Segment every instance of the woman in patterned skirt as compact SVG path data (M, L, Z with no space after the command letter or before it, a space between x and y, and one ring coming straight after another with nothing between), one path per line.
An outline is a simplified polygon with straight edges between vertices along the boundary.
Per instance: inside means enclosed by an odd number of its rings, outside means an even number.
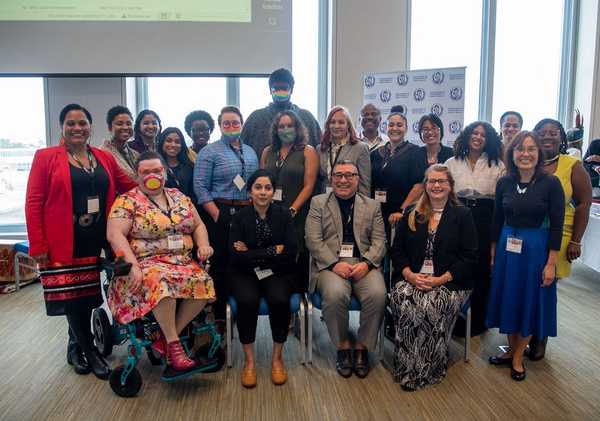
M204 307L206 303L214 301L215 295L212 280L207 273L192 257L192 247L197 244L197 257L202 263L214 253L208 242L207 231L190 199L178 190L164 187L166 177L165 164L156 152L149 151L141 154L136 164L136 169L139 185L118 198L113 205L108 222L108 239L114 251L122 251L126 261L133 264L129 276L118 278L111 284L108 296L109 307L118 323L128 323L143 316L152 311L161 329L161 335L151 346L156 352L167 357L167 370L177 375L202 370L208 361L202 363L194 361L187 356L179 340L179 334ZM177 299L182 299L178 307Z
M424 182L425 190L415 207L402 218L397 229L391 255L395 271L394 278L398 280L391 296L391 303L395 324L395 346L393 374L395 381L399 382L403 390L412 391L442 381L446 374L448 361L448 344L455 321L462 306L468 298L473 287L471 268L477 263L477 233L470 210L460 204L454 192L454 181L446 165L435 164L426 171Z

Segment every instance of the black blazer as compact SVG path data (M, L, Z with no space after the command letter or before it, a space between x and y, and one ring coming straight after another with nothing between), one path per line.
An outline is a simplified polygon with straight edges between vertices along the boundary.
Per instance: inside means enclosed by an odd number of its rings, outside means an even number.
M271 229L272 243L267 246L284 245L283 253L276 255L269 254L266 248L258 248L256 236L256 213L252 204L243 208L233 216L229 237L229 249L231 266L229 270L253 273L253 269L258 266L262 269L270 268L275 273L292 273L296 271L295 261L298 250L296 233L289 209L273 202L267 212L266 220ZM239 252L234 249L233 244L237 241L241 241L248 247L248 251Z
M439 276L449 271L454 279L444 285L451 290L467 290L473 288L472 269L477 263L478 257L478 238L471 212L468 207L452 205L448 201L446 205L435 236L433 261L434 267L434 275ZM412 232L408 226L408 216L411 212L407 211L397 227L391 254L394 270L394 279L402 279L402 270L408 266L414 273L419 273L424 261L428 230L428 224L421 224L416 221L416 231Z

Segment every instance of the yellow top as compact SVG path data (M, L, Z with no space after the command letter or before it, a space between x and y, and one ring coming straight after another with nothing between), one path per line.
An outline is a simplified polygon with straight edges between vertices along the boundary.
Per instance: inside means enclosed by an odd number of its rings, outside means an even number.
M571 239L575 212L575 207L572 201L573 188L571 180L573 166L578 162L577 158L570 156L561 154L559 157L557 168L554 174L560 180L563 190L565 198L565 211L563 233L560 252L558 257L556 275L558 279L570 276L571 265L566 258L566 251L568 244Z

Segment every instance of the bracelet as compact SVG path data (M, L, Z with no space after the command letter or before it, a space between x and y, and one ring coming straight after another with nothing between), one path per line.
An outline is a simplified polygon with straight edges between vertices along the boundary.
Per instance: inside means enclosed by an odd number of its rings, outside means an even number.
M582 243L579 243L572 240L571 241L570 239L569 244L571 244L581 247L582 245Z

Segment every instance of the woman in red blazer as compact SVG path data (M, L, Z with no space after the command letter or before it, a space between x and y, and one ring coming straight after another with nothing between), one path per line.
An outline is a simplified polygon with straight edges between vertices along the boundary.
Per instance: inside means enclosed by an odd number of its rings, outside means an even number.
M66 315L69 325L69 342L66 359L80 375L93 371L98 378L107 379L111 369L94 347L90 326L91 311L102 303L98 265L98 259L102 249L106 247L106 217L117 195L136 186L118 166L110 154L88 145L92 119L90 113L79 104L71 104L64 107L60 114L62 133L61 145L38 150L34 156L28 182L25 207L30 253L37 260L42 272L42 277L47 315Z

